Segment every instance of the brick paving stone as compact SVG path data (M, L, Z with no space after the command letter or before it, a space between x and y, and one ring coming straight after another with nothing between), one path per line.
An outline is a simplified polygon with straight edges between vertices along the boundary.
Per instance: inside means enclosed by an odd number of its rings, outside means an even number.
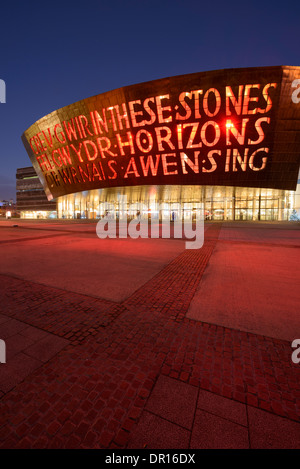
M49 332L58 338L67 338L71 343L29 375L11 391L1 396L1 423L5 437L0 447L35 447L60 448L75 447L120 448L158 445L162 448L185 448L204 444L199 433L201 418L208 430L215 424L228 433L227 447L235 442L240 447L247 447L244 413L240 409L267 410L289 422L298 421L300 417L300 369L290 361L291 350L289 342L195 321L184 317L217 241L221 224L207 228L204 247L200 250L185 251L121 304L114 303L67 292L2 275L1 281L5 287L0 294L0 309L10 321L23 321L25 327L13 333L28 335L28 328L33 326L43 332ZM183 389L193 410L187 421L178 421L178 414L172 417L170 406L173 398L169 395L169 415L162 415L163 390L155 409L156 385L165 382L174 383L166 388L165 399L169 388L175 394ZM40 436L29 433L24 435L24 428L31 428L34 433L40 430ZM212 443L217 447L221 440L217 435ZM207 397L209 392L217 396L211 402ZM226 402L228 407L222 406L219 402ZM300 440L296 435L293 442ZM38 413L39 419L33 423Z
M93 298L83 295L69 292L4 275L1 274L0 277L3 290L1 297L0 312L11 318L26 322L27 324L22 325L25 330L29 322L31 325L74 341L79 338L89 336L102 327L119 314L119 306L110 301ZM10 325L4 323L2 336L6 339L7 334L12 334L13 323L11 321ZM106 316L105 311L110 308L110 315ZM78 336L74 337L76 332L78 332Z

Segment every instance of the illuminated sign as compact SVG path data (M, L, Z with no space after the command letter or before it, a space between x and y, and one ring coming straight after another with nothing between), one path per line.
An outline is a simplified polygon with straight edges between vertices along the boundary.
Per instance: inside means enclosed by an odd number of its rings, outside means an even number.
M296 189L300 152L300 67L265 67L258 68L222 70L168 78L126 87L89 98L55 111L36 122L21 136L27 151L49 199L73 192L104 187L155 184L223 185L288 189Z

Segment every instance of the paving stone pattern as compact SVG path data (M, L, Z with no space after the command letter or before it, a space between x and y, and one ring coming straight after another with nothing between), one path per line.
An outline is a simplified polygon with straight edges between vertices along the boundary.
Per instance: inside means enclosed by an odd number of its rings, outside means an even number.
M300 368L291 361L291 348L288 342L188 319L186 313L218 239L221 224L210 226L206 231L205 244L201 250L185 250L148 282L120 304L48 287L1 274L0 329L7 330L8 338L18 336L21 346L14 351L36 361L25 377L8 389L0 389L1 422L0 427L0 448L7 448L275 448L300 448ZM54 347L52 356L44 352L56 340L62 341ZM9 327L9 321L16 322Z

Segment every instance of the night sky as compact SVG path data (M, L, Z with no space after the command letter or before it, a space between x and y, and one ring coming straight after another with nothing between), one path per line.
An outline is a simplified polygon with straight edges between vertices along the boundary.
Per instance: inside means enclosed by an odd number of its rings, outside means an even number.
M6 104L0 104L0 200L15 198L15 174L18 167L30 166L30 161L21 141L21 134L38 119L54 110L90 96L124 86L170 76L226 68L284 65L300 65L300 2L287 0L283 2L258 0L247 2L234 1L170 0L145 0L91 1L87 0L80 2L57 1L45 2L2 2L0 8L0 40L1 47L0 78L6 82Z

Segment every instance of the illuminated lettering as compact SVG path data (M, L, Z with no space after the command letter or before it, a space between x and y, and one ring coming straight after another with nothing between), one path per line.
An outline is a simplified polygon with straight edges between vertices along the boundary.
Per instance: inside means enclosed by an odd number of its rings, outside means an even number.
M80 183L83 181L78 177L77 172L75 167L71 166L70 169L72 178L73 178L74 183Z
M66 141L66 137L62 129L59 135L57 132L57 129L58 127L61 128L61 124L56 124L54 127L54 133L57 140L61 143L65 143ZM59 138L62 137L62 139Z
M54 161L55 165L59 167L62 166L63 163L60 155L60 149L57 149L52 152L52 160ZM57 162L56 156L56 152L58 155L58 160Z
M183 124L183 129L184 129L190 126L192 127L191 131L187 144L186 148L189 149L197 148L202 146L202 142L200 140L198 143L194 143L195 137L196 136L199 125L199 123L185 123L187 124Z
M258 102L259 97L257 96L250 96L251 91L255 89L260 89L260 84L256 84L250 85L252 84L247 84L245 87L244 94L244 98L242 114L253 114L257 113L259 109L256 107L252 109L249 109L249 103L256 102Z
M269 148L264 147L259 149L258 149L253 152L249 160L249 167L254 171L259 171L263 170L266 166L267 162L267 156L262 157L261 164L260 166L255 166L254 163L254 159L257 154L261 152L267 153L269 152Z
M186 168L186 164L187 165L191 168L194 173L198 174L199 172L199 157L200 151L195 151L194 154L195 161L193 162L185 153L181 152L180 151L180 156L183 174L188 174L188 172Z
M92 168L93 180L97 179L102 180L101 176L95 163L92 163Z
M158 118L159 123L167 123L172 121L172 116L166 117L163 116L163 113L166 112L170 112L172 111L171 106L162 106L161 100L171 99L170 98L169 94L166 95L162 96L158 96L155 98L156 102Z
M46 158L49 165L51 169L54 169L55 168L53 164L48 157L48 156L45 152L45 158Z
M206 115L210 117L217 115L220 110L221 104L221 98L220 94L218 90L214 88L209 88L204 95L203 100L203 109ZM211 93L214 97L215 103L215 107L214 111L210 111L209 108L208 104L209 96Z
M66 167L66 169L59 169L58 172L64 183L65 184L72 184L71 174L70 176L69 171Z
M178 149L183 149L182 137L182 133L183 127L182 129L182 124L178 124L177 127L178 146Z
M45 144L45 141L42 139L40 135L42 135L42 132L39 132L37 135L37 137L40 143L42 150L42 151L46 151L47 150L47 146L43 145Z
M72 144L69 146L73 149L77 156L79 160L79 162L83 162L84 161L81 155L81 153L82 143L79 143L79 147L77 151L76 147Z
M144 120L145 124L149 125L153 124L156 120L156 115L149 105L149 103L155 103L155 101L154 97L153 97L145 99L143 105L145 110L150 117L150 120Z
M88 160L90 160L91 161L96 159L98 155L98 152L96 144L93 141L89 140L85 140L83 143L84 149L85 149ZM88 150L88 145L93 148L94 153L92 156L89 149Z
M109 138L105 137L98 137L97 140L97 144L102 158L106 158L105 152L106 153L110 156L115 157L118 155L109 150L111 146L111 142Z
M51 166L48 167L46 160L45 162L46 155L44 154L41 155L36 157L38 163L42 171L42 172L47 171L51 169Z
M195 102L194 106L195 118L200 120L201 116L199 109L199 95L203 94L203 90L199 89L200 90L196 90L192 91L192 95L193 94L195 98Z
M140 151L147 153L151 151L153 147L153 139L151 133L143 129L139 131L138 131L136 135L136 144ZM148 145L145 147L143 147L143 145ZM140 137L144 136L143 137L143 138Z
M239 171L238 170L236 166L236 162L238 161L242 170L242 171L246 171L247 167L248 155L249 149L247 148L244 149L244 157L242 157L237 149L235 148L233 151L232 156L233 154L233 172Z
M207 121L203 126L201 130L201 139L205 146L215 146L218 142L220 138L221 134L220 128L218 124L214 121ZM207 129L210 125L215 133L214 140L210 142L210 141L207 140L206 133Z
M191 116L192 112L192 111L189 105L186 103L185 98L187 97L190 99L192 99L192 93L182 92L179 96L179 102L183 109L184 109L185 113L183 116L178 112L176 114L175 119L178 120L185 120L189 118Z
M38 150L38 153L45 151L44 150L40 140L37 135L34 138L37 150Z
M120 131L121 130L123 130L123 126L122 122L124 119L126 128L130 128L130 124L127 110L126 105L125 103L122 103L123 113L122 115L120 114L119 105L115 105L114 108L116 112L119 126Z
M66 146L61 148L61 152L60 155L62 160L65 165L70 164L72 164L72 160L70 154L69 146L67 144Z
M48 133L48 138L47 136L45 132L46 131L42 131L43 134L49 147L52 148L53 145L51 131L50 133L50 128L47 129ZM49 137L49 141L48 139Z
M99 161L97 162L100 170L101 170L102 174L102 178L105 180L106 178L103 167L101 161Z
M86 180L90 182L91 181L91 177L89 171L89 167L87 163L85 166L86 170L85 172L82 166L78 166L79 171L81 176L83 180L84 183Z
M125 154L123 147L129 146L130 148L130 153L133 154L135 153L134 147L132 134L129 132L127 132L127 136L128 140L126 141L122 141L120 134L116 134L117 140L121 155L124 156Z
M103 119L100 115L97 110L90 112L90 114L94 131L95 134L98 135L103 133L102 126L107 133L108 131L108 125L106 115L106 110L104 109L102 109Z
M75 129L75 126L73 118L72 117L71 121L65 122L67 121L63 121L63 125L65 129L66 134L69 140L70 141L77 140L77 133Z
M82 138L83 138L83 134L81 130L80 124L79 123L77 115L75 118L74 118L77 129L79 133L79 137Z
M241 134L232 123L231 121L227 121L226 126L226 145L232 145L232 143L230 139L230 137L232 134L240 145L244 145L245 141L246 127L249 120L248 118L243 118L242 121L242 127Z
M207 169L204 167L202 167L202 173L209 173L214 172L217 168L217 164L214 157L213 156L214 154L221 155L221 150L210 150L208 153L207 157L211 165L211 168ZM205 163L205 159L201 162Z
M57 174L54 172L52 172L48 174L45 174L45 178L49 186L49 187L53 187L54 183L58 188L61 184Z
M137 112L134 108L137 104L141 106L142 106L141 100L137 100L135 101L131 101L127 104L129 104L129 108L131 120L133 127L145 126L145 120L140 120L142 121L138 122L137 123L136 116L143 116L143 112L142 110L138 111Z
M89 126L88 120L86 116L82 115L79 115L78 118L80 125L81 131L84 138L88 137L87 136L87 134L91 136L93 136L93 133L90 131Z
M110 111L111 115L111 119L110 121L113 125L113 130L116 131L118 130L114 114L114 107L112 106L106 109L109 111Z
M115 160L109 160L108 162L108 166L110 170L111 170L113 174L112 175L108 175L108 178L111 179L116 179L117 177L117 173L113 167L112 166L112 165L117 163L116 162Z
M263 92L262 94L266 102L266 108L264 109L258 109L258 112L261 113L265 113L269 112L272 107L272 101L269 94L269 88L271 87L276 88L277 84L275 83L269 83L263 88Z
M161 155L162 161L164 175L174 175L178 174L178 170L176 169L172 170L174 171L169 171L169 167L172 166L173 166L177 167L177 163L176 161L168 162L167 159L168 157L176 158L176 153L169 153L167 154L165 153Z
M230 170L230 165L231 153L231 149L227 149L226 154L225 168L225 172L229 172Z
M242 110L243 92L244 86L240 85L238 89L238 98L236 98L230 86L226 86L226 116L230 116L232 113L230 109L230 102L234 108L235 114L240 115Z
M140 156L140 161L143 173L144 176L147 177L149 172L149 169L151 169L151 174L152 176L156 176L157 175L158 167L160 159L160 155L158 154L156 155L156 159L155 166L153 160L152 155L148 155L146 165L144 160L145 156Z
M259 139L255 140L248 139L248 143L249 145L258 144L262 142L264 140L265 134L261 126L261 123L264 122L270 123L270 118L268 117L264 117L257 119L255 122L255 128L258 134L258 138Z
M129 173L130 174L134 174L135 177L140 177L140 176L137 169L136 163L134 157L131 157L125 173L124 178L128 178Z
M40 152L39 148L38 148L36 143L35 136L31 138L30 138L29 142L32 149L35 154L39 154ZM33 145L33 144L35 144L35 149Z
M174 145L171 141L172 133L170 128L166 126L162 126L164 127L156 127L155 129L157 140L158 147L159 151L164 151L165 149L163 145L163 142L172 150L176 149ZM161 136L163 132L165 132L165 136Z
M296 132L298 128L293 126L298 117L300 97L300 80L298 72L289 66L284 72L279 68L267 68L265 75L253 70L248 74L243 70L234 74L221 72L201 75L193 74L185 80L181 77L171 78L155 83L126 88L88 99L44 117L26 131L22 138L35 168L49 197L56 198L63 194L105 187L123 187L131 184L160 186L164 184L207 185L221 184L232 186L249 183L249 187L270 187L276 182L275 167L268 162L273 156L270 149L280 155L287 169L295 156L291 145L284 150L284 142L288 140L290 131ZM284 187L283 179L278 177L278 187ZM267 174L262 173L269 163L270 167ZM290 133L291 143L295 141L294 134ZM288 178L286 188L292 179Z

